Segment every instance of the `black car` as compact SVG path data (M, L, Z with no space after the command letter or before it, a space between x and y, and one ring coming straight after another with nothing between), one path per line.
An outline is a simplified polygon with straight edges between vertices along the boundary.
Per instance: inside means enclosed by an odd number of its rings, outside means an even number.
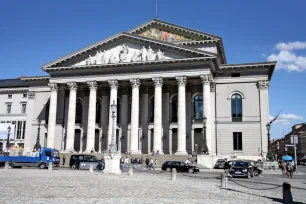
M92 163L94 164L94 169L98 169L100 170L105 166L104 163L95 156L91 155L85 155L80 154L76 155L71 155L69 165L72 169L89 169L89 164Z
M214 167L214 169L224 169L225 160L223 159L218 159Z
M233 161L231 167L230 172L231 176L236 177L244 177L249 178L254 177L254 164L251 163L253 162L246 161L236 160L238 161Z
M199 168L198 167L187 164L185 162L181 161L166 161L162 166L162 170L166 171L171 172L173 168L177 168L175 169L179 172L185 172L192 173L199 172Z

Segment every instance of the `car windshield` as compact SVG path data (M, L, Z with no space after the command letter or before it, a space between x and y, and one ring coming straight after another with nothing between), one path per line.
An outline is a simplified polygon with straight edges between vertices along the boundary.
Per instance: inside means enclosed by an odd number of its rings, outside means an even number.
M233 166L238 167L248 167L248 162L234 162Z

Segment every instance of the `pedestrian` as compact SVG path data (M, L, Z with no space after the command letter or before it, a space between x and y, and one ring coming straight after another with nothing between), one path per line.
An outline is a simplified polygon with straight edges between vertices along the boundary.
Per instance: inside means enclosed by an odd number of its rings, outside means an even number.
M281 164L282 174L285 175L287 174L287 170L285 161L281 161Z
M292 178L292 174L293 170L292 162L287 162L287 172L288 178Z
M160 154L159 150L156 151L156 156L159 156Z
M149 163L150 161L148 157L147 157L145 161L146 167L148 170L149 168Z
M154 170L153 162L154 163L153 158L152 157L149 162L149 170L153 169Z
M66 165L65 164L65 162L66 158L64 154L62 160L63 161L62 166Z
M225 159L224 168L224 172L226 176L230 176L230 167L229 163L225 157L224 161Z
M156 157L155 160L155 167L158 168L158 161Z

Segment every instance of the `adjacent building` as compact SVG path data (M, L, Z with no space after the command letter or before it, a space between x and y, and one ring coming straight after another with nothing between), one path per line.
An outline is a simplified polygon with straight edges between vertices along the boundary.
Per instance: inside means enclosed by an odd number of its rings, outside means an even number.
M107 149L110 142L113 128L116 134L115 139L119 149L123 152L130 152L136 154L145 154L158 151L164 154L186 155L196 151L206 151L212 155L238 155L257 156L268 151L268 139L266 125L269 121L269 84L277 62L263 62L236 64L227 64L226 55L221 37L155 19L126 32L122 32L46 64L41 67L47 74L46 76L30 77L0 81L0 121L4 123L15 123L16 133L10 142L24 147L25 155L39 145L58 149L64 152L90 152L93 148L97 153ZM116 121L112 123L110 104L117 104Z

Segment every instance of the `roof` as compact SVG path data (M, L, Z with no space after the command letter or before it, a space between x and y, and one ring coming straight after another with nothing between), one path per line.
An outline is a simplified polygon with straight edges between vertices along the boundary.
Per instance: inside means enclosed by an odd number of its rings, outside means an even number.
M22 79L3 79L5 80L0 80L0 88L5 88L20 87L26 87L28 86L26 82L21 80Z
M270 62L257 62L251 63L233 64L220 64L219 67L221 70L224 69L239 69L256 68L269 68L269 72L268 75L269 80L271 79L273 72L275 68L277 62L276 61L272 61Z
M199 55L199 57L216 57L216 54L214 53L209 52L189 47L175 44L163 41L157 40L136 35L129 33L123 32L112 36L106 39L93 44L67 55L63 57L46 64L41 67L44 71L55 65L82 54L86 52L96 48L112 42L118 39L123 37L132 39L140 41L148 42L159 45L182 51Z

